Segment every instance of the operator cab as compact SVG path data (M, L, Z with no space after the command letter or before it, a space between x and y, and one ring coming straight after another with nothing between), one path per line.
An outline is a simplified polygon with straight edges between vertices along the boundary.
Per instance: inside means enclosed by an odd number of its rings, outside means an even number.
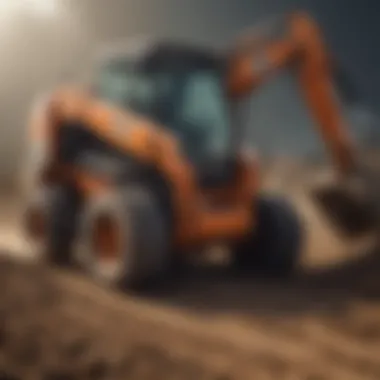
M166 128L179 140L183 152L196 169L204 186L220 186L221 182L230 182L234 171L232 144L229 105L224 89L223 60L217 55L207 50L169 43L156 43L138 49L128 48L121 53L109 56L101 63L97 75L97 89L99 96L106 100L145 116Z

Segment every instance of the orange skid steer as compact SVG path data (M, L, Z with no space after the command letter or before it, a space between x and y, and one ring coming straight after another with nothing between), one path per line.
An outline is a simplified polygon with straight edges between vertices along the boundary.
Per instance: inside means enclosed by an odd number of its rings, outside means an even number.
M37 254L51 263L66 264L73 262L75 249L81 254L81 262L87 272L105 283L130 287L144 286L168 274L185 255L216 243L223 243L231 249L234 267L243 270L257 269L278 275L289 275L296 266L302 239L302 227L295 211L284 199L270 197L260 191L259 161L243 145L241 106L243 101L285 66L295 69L303 95L319 124L321 133L344 185L338 191L319 194L318 199L333 205L347 193L352 198L347 184L361 172L355 150L333 92L334 74L329 56L318 27L310 17L302 13L293 13L269 22L247 34L230 49L220 52L168 41L151 41L135 46L113 50L97 63L93 82L87 87L70 87L57 89L31 114L30 139L30 155L26 166L28 175L28 201L25 214L25 225L29 240L35 245ZM349 199L342 209L360 211L362 215L370 215L373 205L365 206ZM372 182L364 176L365 191L369 194Z

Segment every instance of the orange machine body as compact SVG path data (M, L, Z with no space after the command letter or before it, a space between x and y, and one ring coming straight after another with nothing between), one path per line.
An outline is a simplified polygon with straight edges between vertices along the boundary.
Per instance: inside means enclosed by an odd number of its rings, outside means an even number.
M206 242L223 240L228 241L240 239L252 229L254 222L252 215L253 200L258 190L258 169L256 160L248 160L242 157L238 161L237 172L233 183L229 183L225 187L206 191L198 186L196 173L183 154L179 142L161 127L144 118L101 101L78 89L71 88L57 91L51 97L44 108L40 108L32 119L31 129L33 142L42 141L49 150L43 172L40 179L51 184L55 181L69 181L79 188L85 197L90 197L97 192L109 191L116 185L111 179L94 176L78 167L63 165L56 158L57 137L64 121L80 121L90 132L118 150L132 156L141 162L155 167L162 175L169 186L176 220L174 235L175 243L181 247L202 244Z
M161 173L169 187L175 220L174 235L177 245L186 246L207 242L240 239L255 227L254 205L259 186L259 174L257 161L235 156L237 163L237 172L232 182L216 189L206 190L199 185L194 167L189 163L178 140L163 128L151 121L101 101L85 91L67 88L58 91L52 95L45 109L41 109L33 120L34 137L45 141L48 151L45 173L54 172L55 176L47 176L44 180L71 180L88 197L96 191L106 191L117 185L104 178L93 176L75 167L63 167L55 156L59 133L63 121L78 120L95 135L115 149L130 155L135 159L153 166ZM237 43L231 51L223 56L227 67L225 74L227 93L231 102L247 96L283 67L292 67L296 69L301 89L319 124L322 136L331 153L340 173L347 174L354 167L354 148L333 91L332 75L329 65L329 58L318 28L307 15L296 13L283 18L284 30L277 36L266 33L266 29L255 31ZM234 155L240 156L238 149Z

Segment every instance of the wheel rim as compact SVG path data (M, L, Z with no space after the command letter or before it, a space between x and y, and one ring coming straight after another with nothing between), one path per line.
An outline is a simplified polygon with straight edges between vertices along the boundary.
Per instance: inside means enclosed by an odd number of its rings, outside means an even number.
M90 243L93 259L92 269L95 276L101 280L108 283L114 283L119 281L125 268L124 269L125 264L122 256L124 236L122 234L122 229L119 222L116 217L108 213L104 213L95 217L90 234Z

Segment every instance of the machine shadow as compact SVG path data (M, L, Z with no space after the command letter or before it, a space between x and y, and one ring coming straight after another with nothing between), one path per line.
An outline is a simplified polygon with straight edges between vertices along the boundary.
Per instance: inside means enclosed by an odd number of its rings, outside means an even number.
M165 287L143 294L144 298L171 306L183 308L197 312L214 313L227 312L258 315L263 314L275 315L306 314L316 312L338 315L344 312L354 300L361 300L369 302L380 302L380 252L372 252L362 258L353 260L344 264L315 272L301 273L294 278L285 280L275 279L257 275L245 276L233 274L227 269L205 268L191 268L184 274L180 280L176 279Z

